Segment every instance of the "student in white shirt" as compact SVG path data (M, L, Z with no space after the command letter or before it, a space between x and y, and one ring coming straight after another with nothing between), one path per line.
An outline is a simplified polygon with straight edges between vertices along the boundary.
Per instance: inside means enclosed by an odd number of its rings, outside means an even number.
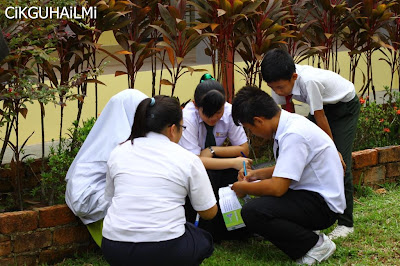
M360 108L360 103L353 84L338 74L331 71L312 67L312 66L294 64L292 57L286 51L279 49L273 49L267 53L263 60L261 67L261 72L264 80L272 90L271 94L275 101L280 104L285 108L292 105L290 98L306 103L310 106L310 114L308 118L315 123L333 139L338 151L345 169L344 181L345 183L345 194L347 207L344 214L340 215L338 221L338 226L328 235L332 239L340 237L345 237L354 231L353 212L353 180L351 168L352 160L352 149L355 136Z
M196 88L194 95L194 101L187 104L183 110L183 118L186 128L179 143L184 148L199 156L206 169L213 187L215 195L218 201L218 189L229 185L236 181L238 170L243 167L243 161L250 165L251 160L242 156L248 156L249 148L248 149L247 137L243 127L234 125L231 114L232 105L226 102L224 89L221 84L213 79L210 74L205 74ZM218 241L223 239L240 238L246 237L241 235L244 230L237 230L228 233L221 213L218 213L215 219L211 221L206 221L200 220L200 227L212 233L214 240ZM195 213L190 207L190 203L185 206L189 221L193 221L195 217ZM231 146L223 146L223 144L228 137Z
M312 231L327 228L333 224L346 207L344 194L343 171L339 156L332 140L316 125L304 117L281 110L268 94L256 87L244 87L236 95L233 102L232 115L236 124L240 123L254 134L263 138L274 140L274 152L276 160L276 166L255 170L247 169L247 177L241 171L238 177L239 181L233 184L232 188L238 196L242 197L246 194L261 196L252 200L244 205L241 213L247 229L264 237L275 245L298 263L310 265L327 259L333 254L336 248L335 244L324 234L318 234ZM260 182L248 182L260 179Z
M76 216L78 216L87 227L96 243L101 246L102 235L101 231L103 219L106 213L109 204L104 198L104 192L106 180L107 161L112 150L129 136L136 108L143 99L148 97L137 89L126 89L113 96L108 102L101 113L87 137L70 167L65 178L67 183L65 197L66 203Z
M178 101L174 98L166 96L158 96L141 101L137 109L131 133L128 140L116 147L112 152L107 163L108 167L106 182L105 199L110 202L110 206L104 219L102 249L106 260L112 265L198 265L213 253L213 241L209 233L186 222L184 207L185 199L188 195L195 209L203 219L212 219L217 213L216 201L206 171L199 158L177 144L185 127L182 120L182 111Z

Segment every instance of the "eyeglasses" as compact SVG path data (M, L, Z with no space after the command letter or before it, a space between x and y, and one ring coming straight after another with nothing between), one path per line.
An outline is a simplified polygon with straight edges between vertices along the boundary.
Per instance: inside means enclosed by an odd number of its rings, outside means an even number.
M178 124L180 125L176 125L178 128L181 127L183 132L186 128L186 126L182 125ZM171 124L171 125L168 126L170 127L175 124Z

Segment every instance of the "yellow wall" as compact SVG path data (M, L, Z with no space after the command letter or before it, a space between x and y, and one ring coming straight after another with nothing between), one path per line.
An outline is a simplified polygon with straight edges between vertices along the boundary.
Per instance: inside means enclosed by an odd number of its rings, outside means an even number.
M34 130L35 132L27 144L28 145L37 144L41 143L40 116L40 109L38 104L28 105L28 112L27 119L20 118L20 143L26 139ZM111 96L127 88L127 76L121 76L115 77L111 74L101 76L98 78L108 86L99 85L98 93L99 97L98 102L99 114ZM60 118L60 106L46 105L45 128L45 136L47 142L53 139L58 139ZM192 77L189 73L183 76L179 81L174 96L178 96L182 102L192 98L196 86L203 72L196 72ZM377 51L374 60L374 79L377 90L382 90L384 85L389 85L390 81L390 68L386 63L379 59L380 55ZM75 121L77 110L77 101L72 101L67 103L64 112L63 132L67 134L67 128L71 127L72 121ZM84 106L82 118L85 120L95 115L94 94L94 85L90 84ZM151 96L151 71L142 71L137 75L136 88ZM340 52L339 57L342 77L348 78L349 66L349 59L346 52ZM99 41L105 45L115 45L115 41L111 32L109 32ZM236 72L235 81L235 86L237 90L245 84L243 78ZM357 93L362 86L362 75L359 70L355 85ZM170 95L170 86L163 86L162 94ZM196 67L208 69L211 73L211 65L200 65ZM365 66L364 62L360 62L361 69L365 72ZM263 89L269 92L269 88L263 82ZM3 130L5 129L0 129L0 136L4 135ZM393 86L398 89L398 83ZM243 63L238 63L239 66L243 66Z

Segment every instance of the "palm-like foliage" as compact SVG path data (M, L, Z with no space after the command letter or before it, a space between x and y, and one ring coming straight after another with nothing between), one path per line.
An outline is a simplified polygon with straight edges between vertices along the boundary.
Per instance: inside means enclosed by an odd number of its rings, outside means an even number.
M115 76L123 75L126 74L128 78L128 84L130 88L134 88L137 74L143 65L145 59L151 57L155 52L153 49L154 40L149 40L150 35L153 30L150 26L153 17L148 15L151 11L151 7L150 5L158 1L147 1L143 0L127 1L111 0L106 4L102 3L103 9L108 12L104 17L103 22L105 27L113 30L115 38L123 50L116 53L124 56L126 61L123 61L116 56L103 49L101 50L118 61L125 67L125 71L116 71ZM114 21L114 25L110 24Z
M376 98L376 94L373 79L373 75L372 54L383 46L385 46L383 40L388 39L383 30L392 16L392 13L389 8L394 5L394 1L389 0L385 1L364 0L360 10L360 16L356 17L356 21L360 27L360 42L364 44L360 48L367 66L366 75L366 83L360 91L363 97L366 93L369 97L371 90L375 100Z
M256 0L252 1L246 0L213 0L209 1L205 0L195 0L190 3L195 6L200 18L199 21L208 27L209 32L213 33L218 37L214 38L209 38L208 43L208 47L206 50L206 54L211 56L214 77L223 84L228 101L231 101L235 92L234 89L234 62L235 48L239 43L240 41L237 33L240 20L247 19L254 15L257 8L262 4L263 0Z
M202 33L204 26L200 24L193 26L190 25L184 20L187 6L186 4L186 0L179 0L175 6L165 6L158 4L159 11L162 18L162 25L150 25L163 35L163 41L156 43L160 50L165 50L168 56L168 63L160 57L159 58L170 75L170 80L165 79L161 80L161 84L171 86L171 96L174 95L175 90L178 79L183 75L187 73L192 73L195 71L206 71L201 69L194 69L191 67L184 65L184 59L190 51L196 47L201 41L208 37L212 37L212 34Z
M400 3L397 1L395 5L391 6L391 10L394 15L390 20L384 27L388 34L388 38L384 40L385 44L385 48L380 49L384 56L383 60L388 63L391 69L391 75L389 91L389 95L390 97L392 92L395 73L397 73L398 78L398 82L400 82L400 49L399 51L400 45ZM391 102L391 99L388 100Z
M288 38L286 45L288 52L294 59L295 63L299 63L314 55L318 50L318 48L312 48L312 42L308 35L309 29L311 24L316 21L309 19L309 11L304 6L307 1L297 1L283 0L284 4L289 15L285 24L285 31L289 33L292 37Z
M267 51L280 45L286 43L287 38L294 37L289 31L285 31L285 24L289 16L287 11L281 0L273 0L269 1L264 1L259 5L254 14L247 20L241 20L238 29L240 33L238 38L244 46L242 47L238 45L237 50L246 65L246 66L238 71L245 77L247 85L258 85L260 88L262 80L260 70L261 62L263 57Z
M320 48L317 54L322 61L324 69L330 69L339 74L339 66L337 56L340 44L339 40L341 32L351 17L349 15L349 9L345 0L313 0L305 5L305 8L310 11L310 19L314 22L309 25L313 34L308 35L312 38L315 47L320 47Z

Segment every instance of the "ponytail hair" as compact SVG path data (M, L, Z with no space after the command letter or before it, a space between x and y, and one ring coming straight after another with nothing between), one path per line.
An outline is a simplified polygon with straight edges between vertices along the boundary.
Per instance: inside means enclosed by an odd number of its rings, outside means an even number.
M197 85L194 96L195 105L199 108L203 108L202 112L208 117L212 117L215 113L223 107L226 101L225 97L225 93L224 89L220 83L214 80L210 79L205 80Z
M180 121L182 120L182 112L179 101L175 98L166 96L159 95L152 98L147 98L142 101L138 106L135 115L130 136L127 140L131 140L132 144L135 138L144 137L150 132L161 133L166 127L171 126L175 124L179 129L180 125Z

